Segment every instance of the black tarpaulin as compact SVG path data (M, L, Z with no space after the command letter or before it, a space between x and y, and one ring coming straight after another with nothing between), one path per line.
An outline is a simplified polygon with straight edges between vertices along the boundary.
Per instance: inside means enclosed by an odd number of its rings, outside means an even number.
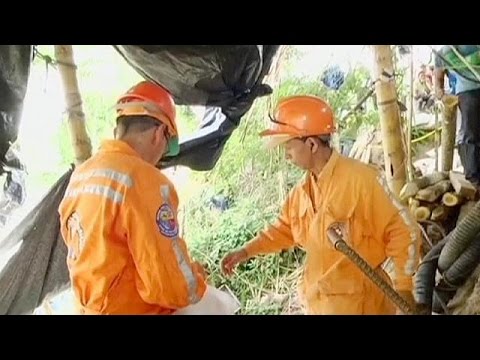
M3 191L0 195L0 227L5 225L8 220L11 213L24 203L26 194L24 181L26 175L24 167L17 154L13 146L17 138L30 71L30 67L32 59L33 49L32 45L0 45L0 174L5 176L3 183Z
M176 165L187 166L194 170L209 170L214 167L223 150L225 144L245 113L250 109L255 99L271 93L271 87L261 83L268 72L279 45L113 45L123 58L145 78L158 83L171 91L177 105L206 105L205 117L198 132L180 144L180 154L173 158L165 159L157 166L164 168Z
M207 109L202 125L198 132L180 144L180 152L176 157L165 159L159 164L160 168L181 165L187 166L194 170L209 170L213 168L222 152L224 145L245 114L257 98L271 93L271 87L261 83L268 72L279 45L113 45L121 56L146 79L159 83L170 91L178 105L204 105ZM0 158L3 172L6 165L20 168L18 159L7 161L5 156L11 143L16 140L26 91L33 50L33 45L1 45L0 50Z
M20 120L27 88L29 74L33 51L32 45L0 45L0 160L2 163L2 169L6 161L5 156L10 146L17 138ZM14 159L8 162L10 166L15 166Z
M61 289L69 284L68 268L66 263L67 249L60 232L58 208L70 179L71 171L63 175L41 201L4 240L0 242L0 253L5 253L21 242L20 247L10 259L0 273L0 315L11 314L30 314L43 300L47 295Z

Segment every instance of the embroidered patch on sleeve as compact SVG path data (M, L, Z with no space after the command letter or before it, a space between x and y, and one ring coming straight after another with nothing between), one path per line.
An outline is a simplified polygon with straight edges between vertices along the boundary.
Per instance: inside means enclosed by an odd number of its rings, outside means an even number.
M158 210L156 216L156 222L159 230L161 234L167 237L172 238L176 237L178 234L178 225L172 209L169 204L162 204Z

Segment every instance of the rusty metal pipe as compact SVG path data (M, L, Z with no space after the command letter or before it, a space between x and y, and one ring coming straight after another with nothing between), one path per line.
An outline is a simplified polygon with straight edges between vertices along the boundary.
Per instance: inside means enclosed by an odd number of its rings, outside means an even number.
M416 314L415 308L395 291L369 264L343 240L342 235L334 227L330 227L327 231L328 238L336 249L346 255L353 263L357 265L362 272L376 285L383 291L386 295L403 313L411 315Z

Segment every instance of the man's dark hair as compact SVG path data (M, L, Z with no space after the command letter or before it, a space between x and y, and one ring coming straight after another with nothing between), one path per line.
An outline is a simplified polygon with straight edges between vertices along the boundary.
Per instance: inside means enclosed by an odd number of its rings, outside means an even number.
M162 125L159 121L150 116L138 115L132 116L120 116L117 120L118 138L122 137L129 133L140 133Z

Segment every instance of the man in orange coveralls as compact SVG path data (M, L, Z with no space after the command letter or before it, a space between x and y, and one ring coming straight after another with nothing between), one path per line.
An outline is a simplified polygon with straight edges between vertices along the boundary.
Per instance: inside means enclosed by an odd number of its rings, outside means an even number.
M270 147L282 144L285 148L287 160L308 172L306 179L292 189L277 221L240 249L229 254L222 260L222 269L227 275L231 275L235 266L257 255L278 252L298 245L306 251L306 260L303 278L299 287L300 296L305 303L307 314L396 314L395 306L347 257L334 249L325 232L332 223L339 222L344 224L347 235L346 241L355 250L373 267L387 276L381 267L387 258L392 258L394 263L394 287L405 299L413 304L412 277L417 267L420 235L419 230L409 216L408 210L402 207L389 191L385 180L374 168L355 160L342 156L330 147L330 137L334 130L334 115L329 105L319 98L311 96L294 96L283 99L279 104L272 119L273 127L260 134L268 138Z
M117 126L115 130L115 140L104 141L98 153L74 170L59 211L61 219L61 232L68 248L68 257L67 261L74 293L81 314L169 314L198 302L203 296L206 290L205 274L201 265L191 260L185 243L178 233L177 213L178 197L172 184L155 166L166 152L175 156L179 150L174 99L165 89L151 82L141 82L129 90L117 103Z

